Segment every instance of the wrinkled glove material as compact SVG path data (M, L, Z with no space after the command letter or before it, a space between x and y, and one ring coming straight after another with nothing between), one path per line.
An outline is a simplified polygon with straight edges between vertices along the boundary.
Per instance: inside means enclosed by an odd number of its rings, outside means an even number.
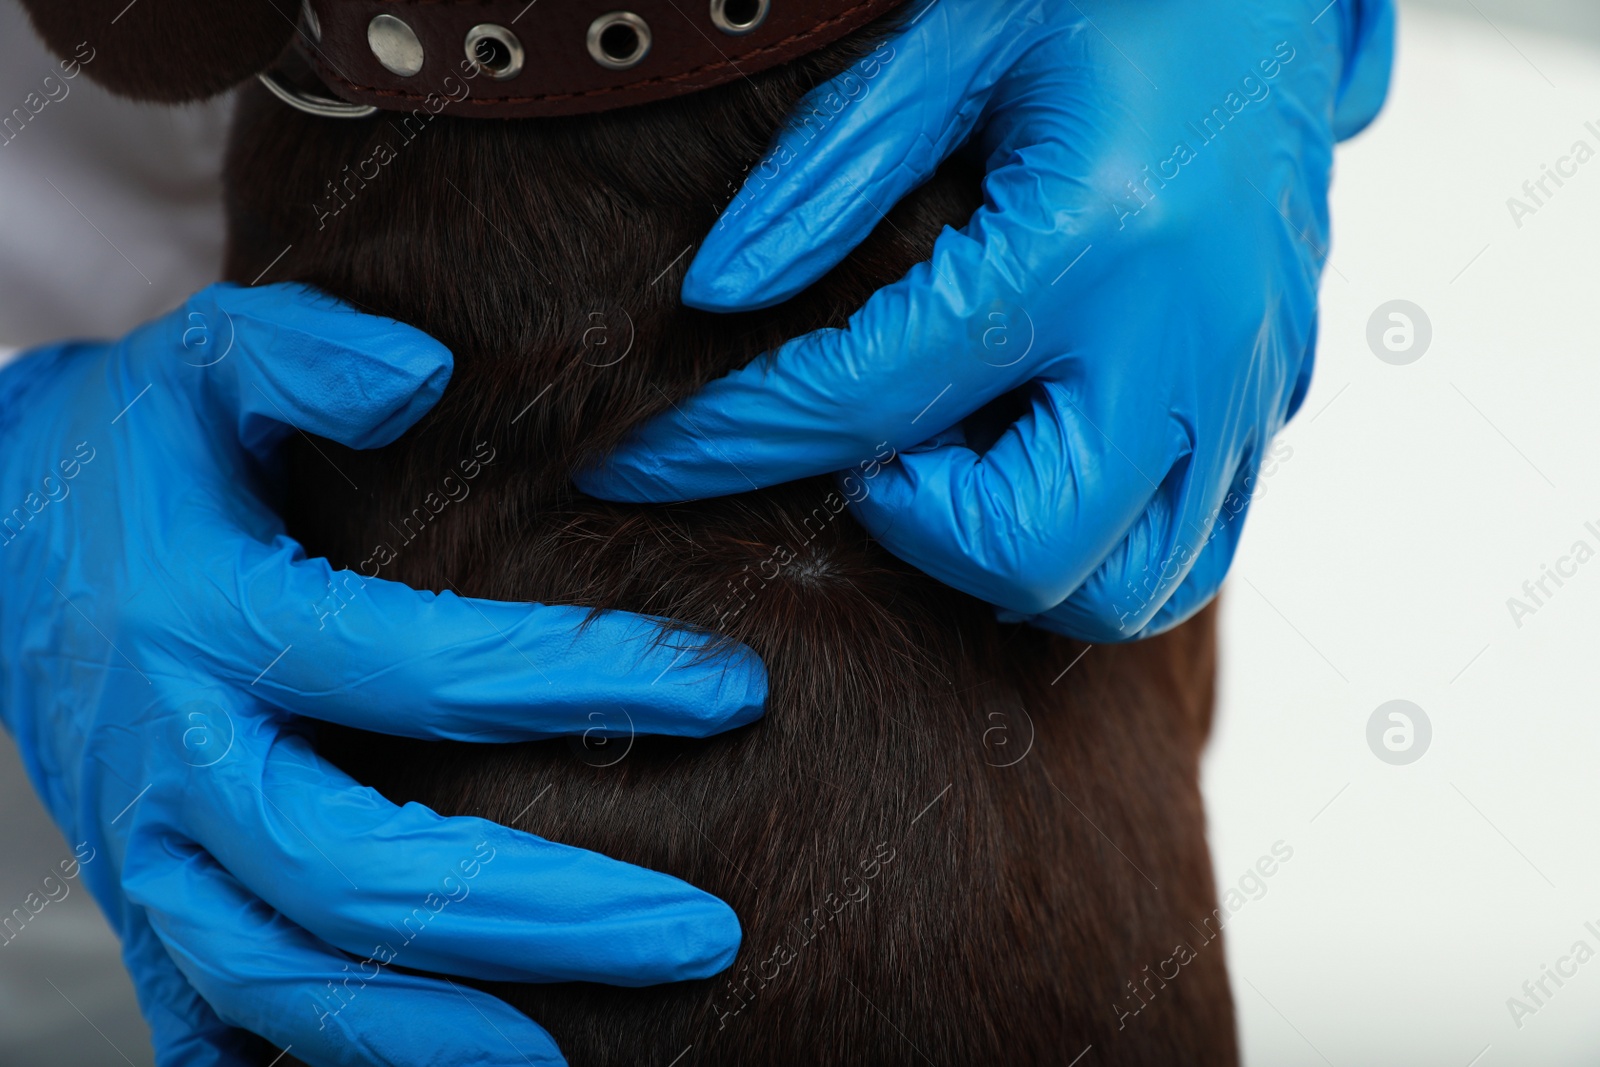
M739 944L739 924L728 906L681 881L476 818L443 818L417 803L396 807L319 757L308 740L312 719L421 738L504 742L595 731L705 735L752 721L765 703L765 671L749 650L701 657L699 636L658 638L658 620L568 607L500 603L422 592L306 557L273 511L275 447L297 430L365 448L391 442L437 401L453 369L449 351L410 327L365 316L304 288L215 286L120 341L58 344L23 356L0 377L0 710L39 792L73 850L52 877L82 880L117 930L162 1065L261 1063L257 1034L313 1064L561 1063L560 1051L542 1028L487 993L410 970L496 980L605 982L628 986L709 976L729 964Z
M662 501L719 495L835 471L860 523L892 551L936 578L996 605L1002 615L1098 643L1151 636L1191 616L1213 597L1230 565L1262 467L1275 459L1274 437L1305 396L1314 359L1317 289L1330 238L1327 202L1334 142L1371 122L1385 96L1394 41L1389 0L1155 0L935 0L913 6L903 27L873 54L811 96L807 120L787 128L700 248L683 285L687 304L714 311L752 310L789 299L833 267L948 156L965 148L983 161L985 204L964 227L939 236L930 259L872 297L841 329L810 334L711 384L576 481L585 491L615 500ZM1017 389L1026 409L996 440L969 441L962 420Z

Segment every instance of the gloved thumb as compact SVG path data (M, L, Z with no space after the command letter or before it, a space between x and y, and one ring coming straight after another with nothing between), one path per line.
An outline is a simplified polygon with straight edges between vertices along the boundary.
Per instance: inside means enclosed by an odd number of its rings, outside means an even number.
M439 400L454 368L450 350L413 327L362 312L306 286L286 283L249 288L220 282L199 292L173 315L146 328L171 329L177 357L171 370L204 408L237 434L238 443L262 460L290 433L297 431L318 435L353 448L381 447L398 438Z

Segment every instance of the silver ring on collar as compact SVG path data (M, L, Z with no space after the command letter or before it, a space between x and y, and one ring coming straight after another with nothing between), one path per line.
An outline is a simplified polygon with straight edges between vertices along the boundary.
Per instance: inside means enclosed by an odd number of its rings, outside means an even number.
M328 96L316 95L299 90L285 83L276 72L268 71L257 75L258 80L279 100L299 111L318 117L351 119L367 117L376 113L378 108L368 105L354 104Z

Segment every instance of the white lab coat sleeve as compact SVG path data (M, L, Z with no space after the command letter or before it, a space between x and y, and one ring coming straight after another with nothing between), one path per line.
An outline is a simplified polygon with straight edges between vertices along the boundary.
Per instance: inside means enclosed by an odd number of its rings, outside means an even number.
M21 5L0 1L0 347L27 347L63 338L116 337L174 306L219 275L224 235L220 171L232 100L226 97L190 107L163 107L116 98L89 80L93 61L69 78L33 32Z

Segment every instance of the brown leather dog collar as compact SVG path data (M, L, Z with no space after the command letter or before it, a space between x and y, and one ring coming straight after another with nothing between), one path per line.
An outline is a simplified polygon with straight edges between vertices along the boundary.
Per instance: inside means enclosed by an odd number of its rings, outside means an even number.
M614 0L304 0L298 46L331 91L346 102L391 111L427 110L466 117L521 118L577 114L634 105L705 89L771 67L823 47L900 5L905 0L622 0L629 8L613 9Z

